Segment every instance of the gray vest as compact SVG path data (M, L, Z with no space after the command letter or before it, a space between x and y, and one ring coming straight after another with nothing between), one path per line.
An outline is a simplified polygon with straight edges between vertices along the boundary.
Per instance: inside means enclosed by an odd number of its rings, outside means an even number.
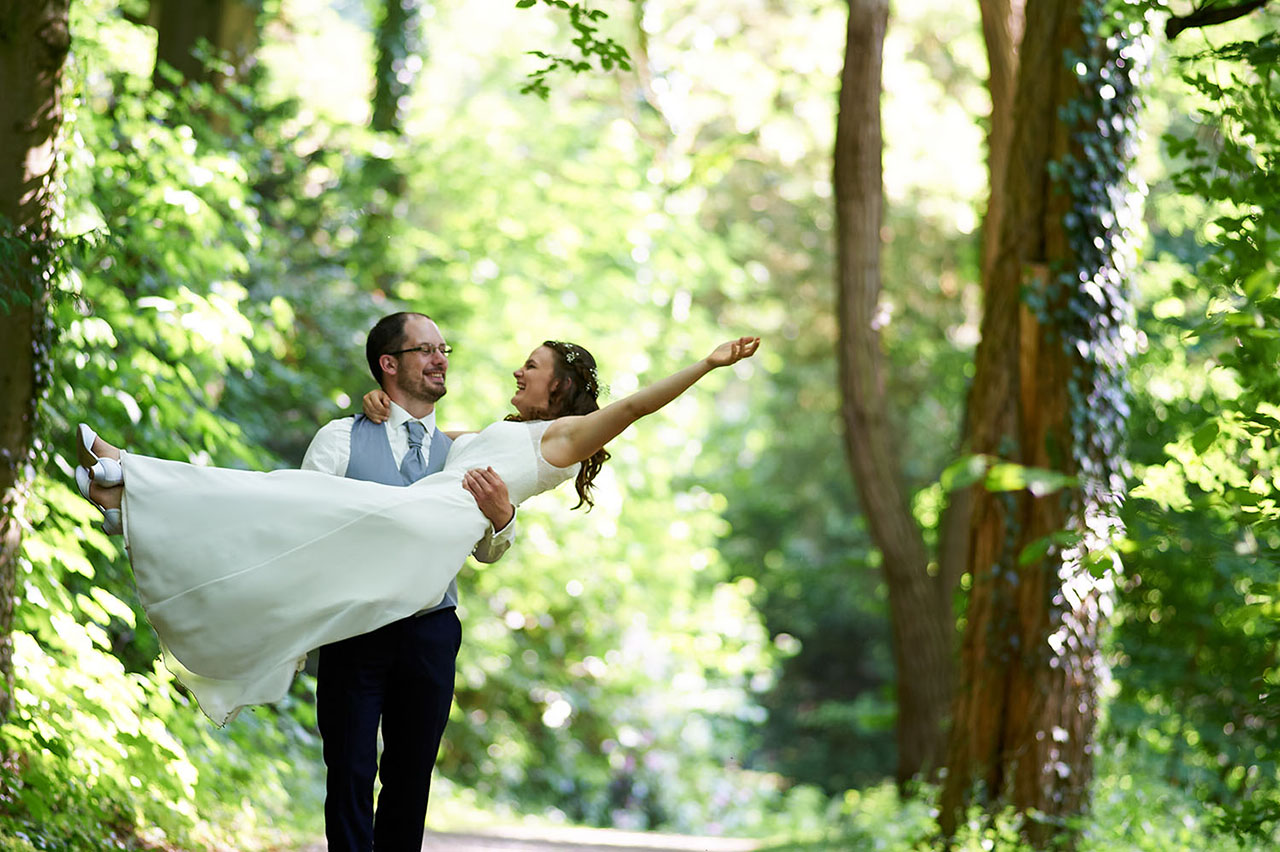
M412 482L402 475L396 464L390 445L385 424L374 423L361 414L356 414L351 430L350 455L345 477L389 485L408 485ZM443 468L452 440L440 430L436 428L430 446L426 466L427 474L438 472ZM432 612L457 605L457 595L456 580L451 582L440 605L422 612Z

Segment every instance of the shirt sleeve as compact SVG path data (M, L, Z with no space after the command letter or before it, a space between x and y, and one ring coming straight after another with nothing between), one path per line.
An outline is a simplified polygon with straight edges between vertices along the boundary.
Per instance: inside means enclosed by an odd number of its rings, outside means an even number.
M488 525L485 536L475 547L472 554L477 561L484 563L493 563L502 557L514 541L517 523L518 510L516 510L511 519L500 531L494 531L492 523Z
M348 417L331 421L323 426L317 433L310 444L302 462L301 469L317 471L337 476L345 476L349 462L351 433L354 418Z

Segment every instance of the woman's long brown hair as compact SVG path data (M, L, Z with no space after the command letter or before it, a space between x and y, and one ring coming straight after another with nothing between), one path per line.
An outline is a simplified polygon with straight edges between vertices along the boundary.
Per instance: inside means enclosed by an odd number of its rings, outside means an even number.
M554 419L565 416L587 414L599 409L598 399L600 390L595 359L585 348L573 343L558 341L544 341L542 345L554 353L553 378L556 387L551 391L546 410L533 413L529 419ZM574 484L580 499L575 509L586 505L589 511L594 504L591 494L594 480L611 454L602 448L582 463ZM510 415L507 420L524 420L520 415Z

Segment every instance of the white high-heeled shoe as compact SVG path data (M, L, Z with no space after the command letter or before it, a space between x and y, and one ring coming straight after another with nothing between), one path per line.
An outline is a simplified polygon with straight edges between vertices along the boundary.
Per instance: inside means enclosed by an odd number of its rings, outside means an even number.
M85 468L90 478L99 485L105 487L112 487L123 484L123 470L118 460L107 457L100 457L93 452L93 445L98 436L95 431L86 424L80 423L77 428L77 451L79 464Z
M78 466L75 470L75 478L78 489L82 496L102 512L104 519L101 525L104 532L108 535L122 535L124 531L122 521L122 513L120 508L105 508L92 499L90 492L91 479L88 469L83 466Z

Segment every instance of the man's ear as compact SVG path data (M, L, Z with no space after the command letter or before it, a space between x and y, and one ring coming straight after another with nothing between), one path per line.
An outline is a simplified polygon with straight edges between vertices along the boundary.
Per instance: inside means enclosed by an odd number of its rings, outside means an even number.
M383 372L384 376L396 375L398 370L398 361L394 355L384 354L379 357L379 364Z

